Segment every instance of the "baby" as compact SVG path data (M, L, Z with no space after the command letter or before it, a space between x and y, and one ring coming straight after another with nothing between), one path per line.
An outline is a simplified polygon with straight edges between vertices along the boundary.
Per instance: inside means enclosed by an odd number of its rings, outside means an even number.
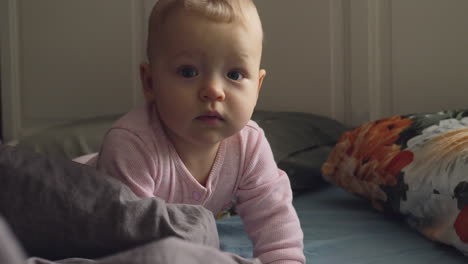
M236 209L254 246L254 255L264 263L305 263L303 252L303 235L297 215L292 205L292 194L288 176L276 166L271 149L262 129L250 119L257 101L262 82L266 73L260 66L263 36L262 27L256 8L251 0L159 0L153 10L150 18L147 48L148 62L140 65L140 74L146 102L145 106L132 110L115 123L105 136L97 162L97 168L127 184L140 197L158 197L169 203L181 203L202 205L218 216L237 202Z

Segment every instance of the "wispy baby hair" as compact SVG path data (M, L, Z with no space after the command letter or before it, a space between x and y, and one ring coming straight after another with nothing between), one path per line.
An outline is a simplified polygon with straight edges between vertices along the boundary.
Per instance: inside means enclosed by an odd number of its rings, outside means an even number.
M174 9L179 8L196 13L217 22L230 23L236 21L242 21L245 16L245 12L246 8L252 8L256 10L255 6L252 0L159 0L155 5L150 16L148 29L147 52L148 59L151 61L154 56L154 50L158 40L156 36L159 32L167 17Z

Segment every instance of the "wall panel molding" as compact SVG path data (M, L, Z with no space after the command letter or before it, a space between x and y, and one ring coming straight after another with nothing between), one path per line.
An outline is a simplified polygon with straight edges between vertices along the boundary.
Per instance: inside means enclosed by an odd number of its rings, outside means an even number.
M134 80L133 106L140 105L144 100L140 79L139 67L140 63L147 61L146 48L147 38L148 24L148 20L153 7L158 0L145 0L141 1L131 1L132 9L133 33L132 31L133 44L132 59L133 57L132 63L133 69L132 67L133 76L136 76L136 80Z
M349 64L348 68L351 76L346 80L349 87L347 95L350 101L349 111L351 116L345 120L347 124L354 126L393 114L394 92L392 88L392 15L391 0L369 0L367 1L357 1L350 4L348 16L345 22L349 24L349 41L345 44L349 50L349 60L344 63Z
M146 31L143 29L146 29L146 20L145 5L140 1L130 1L131 18L132 28L131 36L132 42L132 58L130 67L131 67L130 71L132 75L133 90L132 97L133 95L132 101L134 107L138 105L143 101L139 74L139 64L145 60L146 35Z
M331 110L331 116L337 120L348 124L351 120L350 81L349 54L350 50L349 47L350 43L349 40L350 28L348 23L350 10L349 5L349 1L343 0L330 0L329 4L330 16L330 66Z
M154 6L158 1L159 0L143 0L143 12L142 16L143 20L143 28L142 26L143 32L143 40L145 44L144 51L145 49L145 56L146 54L146 44L147 38L148 24L148 20L152 10Z
M368 0L368 76L369 108L369 118L372 120L378 119L393 114L394 110L394 93L392 87L392 17L391 0Z
M18 138L22 131L20 97L20 63L19 38L18 31L19 27L18 22L18 8L16 0L7 0L5 1L1 1L0 8L0 22L3 34L1 38L1 62L2 68L1 72L2 88L2 124L4 140L7 141Z

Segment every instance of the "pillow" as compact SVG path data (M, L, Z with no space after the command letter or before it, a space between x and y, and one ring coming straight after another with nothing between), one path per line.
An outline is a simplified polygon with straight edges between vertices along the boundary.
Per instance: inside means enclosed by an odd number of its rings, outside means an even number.
M340 186L348 191L370 200L375 209L403 216L410 225L432 240L454 246L465 254L468 254L468 110L434 112L390 117L367 123L344 134L333 149L322 169L325 180Z
M128 188L117 180L101 173L89 166L79 164L64 158L54 158L41 154L22 150L0 144L0 213L29 255L51 259L58 259L78 256L88 258L101 257L167 237L172 236L196 243L218 248L219 243L215 220L212 213L201 206L176 204L168 204L157 198L140 199Z
M321 172L321 167L326 160L329 153L340 137L349 128L338 121L322 116L309 113L291 112L280 112L256 110L253 115L252 119L257 122L264 131L267 138L271 146L274 156L279 168L285 171L288 175L290 179L292 189L295 194L316 188L323 183Z
M106 132L121 115L109 115L79 120L66 123L45 129L24 137L19 140L17 147L24 149L28 149L49 155L65 157L72 159L87 154L99 151L99 149L102 139Z

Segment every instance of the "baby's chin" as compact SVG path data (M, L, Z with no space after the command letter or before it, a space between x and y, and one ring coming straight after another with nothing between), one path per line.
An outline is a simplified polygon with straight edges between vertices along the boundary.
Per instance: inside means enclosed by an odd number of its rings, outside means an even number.
M206 130L200 137L204 142L212 144L218 143L235 135L239 133L242 129L243 128L234 128L230 127L230 128L208 130Z
M192 136L192 141L196 142L196 144L199 144L207 146L213 145L217 145L221 143L224 140L230 137L231 136L222 135L211 133L206 133L203 135Z

